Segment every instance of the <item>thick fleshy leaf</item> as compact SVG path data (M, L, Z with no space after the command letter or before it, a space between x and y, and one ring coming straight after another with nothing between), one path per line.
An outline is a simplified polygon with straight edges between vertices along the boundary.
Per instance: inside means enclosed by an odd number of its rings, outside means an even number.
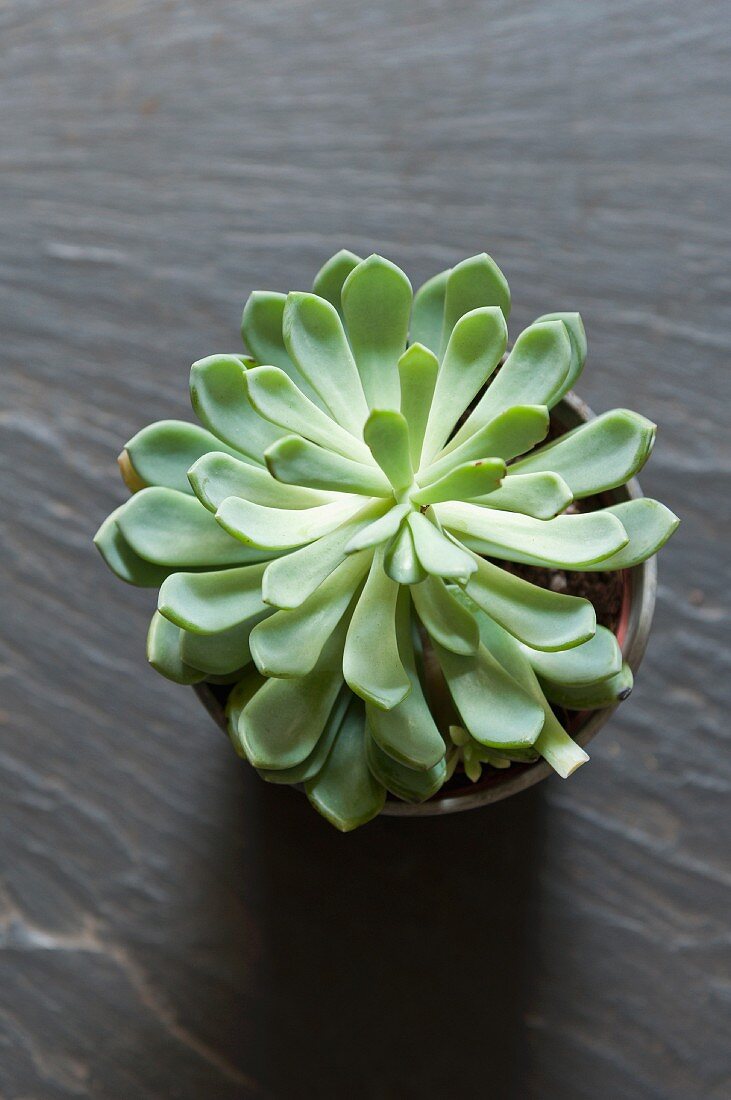
M474 309L460 318L452 330L439 373L424 439L422 461L430 462L444 445L458 420L472 400L495 370L505 350L507 339L507 328L503 314L497 306ZM501 373L493 386L500 383ZM524 403L516 400L513 404Z
M348 554L367 547L375 546L395 535L399 528L402 520L411 511L411 506L408 501L400 504L395 504L385 514L362 527L350 540L345 549Z
M138 555L156 564L177 568L204 567L244 564L264 560L272 555L243 546L223 530L209 511L195 497L162 487L150 487L137 493L125 504L116 519L125 540Z
M347 686L343 685L326 721L323 731L311 753L300 763L290 768L280 769L259 769L257 773L269 783L292 785L304 783L318 775L329 755L348 708L353 701L353 697Z
M117 524L117 517L121 514L124 504L111 513L102 523L94 537L94 543L106 564L115 575L127 583L140 587L157 588L171 572L170 568L153 564L140 557L129 545L124 538Z
M447 281L450 271L446 270L429 279L419 289L414 296L410 333L410 338L412 345L420 343L436 354L440 353L444 318L444 310Z
M341 628L329 640L314 670L304 677L295 679L269 678L242 710L238 723L238 734L247 756L254 767L268 769L292 768L305 760L313 750L324 730L343 683L340 661L344 633Z
M438 576L465 582L477 567L475 558L442 533L435 524L420 513L411 512L407 521L411 529L418 558L426 572Z
M296 435L291 435L283 438L266 450L264 457L268 470L278 480L284 483L309 487L315 489L367 496L392 497L391 485L377 466L358 462L326 449Z
M399 382L395 367L406 346L412 300L412 287L407 277L396 265L378 255L372 255L357 266L348 276L342 288L342 308L348 335L369 407L398 409L400 401Z
M147 659L156 671L175 683L187 685L202 681L205 677L204 672L193 668L183 662L180 651L181 630L155 611L150 624L147 639Z
M441 336L441 355L443 355L453 328L461 316L474 309L485 306L498 306L502 311L507 322L510 311L510 292L506 279L491 257L484 253L463 260L449 271L446 283L444 310L444 319Z
M332 749L318 775L305 784L305 790L310 803L327 820L342 832L348 832L369 821L379 814L385 802L385 789L373 776L367 764L363 709L354 700L339 729Z
M429 635L443 647L453 652L468 655L476 653L479 642L478 628L473 615L449 590L440 578L429 575L422 583L414 586L410 592L419 618Z
M281 677L303 677L313 670L327 641L345 613L370 564L370 552L363 551L348 558L296 609L278 611L254 628L250 641L251 652L258 668L263 675Z
M539 473L513 474L511 466L508 475L497 490L474 502L487 507L531 516L537 519L552 519L564 510L574 499L566 482L557 473Z
M343 660L343 668L345 679L353 691L367 701L385 710L393 708L405 698L412 687L399 655L395 619L399 587L385 572L383 549L378 549L375 555L365 584L353 613L347 635Z
M463 542L478 553L513 561L571 569L589 566L608 559L629 540L621 522L606 509L590 513L562 516L549 520L538 520L515 513L506 513L463 502L447 502L433 506L438 518L444 526L458 535Z
M566 327L558 321L532 325L521 333L502 368L466 421L451 440L446 450L451 451L506 409L525 404L552 406L570 367L571 359L571 343Z
M408 423L410 455L413 469L419 469L423 442L439 370L439 363L434 353L422 344L415 343L399 358L398 367L400 386L400 411Z
M262 586L262 594L265 602L279 608L294 608L299 606L344 559L347 547L355 535L384 513L389 506L384 500L371 503L329 535L272 563L265 571Z
M633 686L633 676L629 665L625 663L619 673L596 684L579 686L569 686L540 678L541 686L547 698L553 703L569 710L582 710L599 709L617 704L629 696Z
M511 475L540 471L551 471L560 475L568 485L574 497L579 499L623 484L640 470L651 453L656 433L655 424L643 417L626 409L615 409L583 424L517 462L511 469Z
M213 355L193 363L190 376L190 390L193 407L199 419L214 435L256 463L261 464L261 455L265 448L282 434L281 430L261 418L250 404L244 379L245 369L240 359L232 355Z
M548 651L563 650L583 643L594 636L596 628L596 614L589 600L544 589L510 573L483 559L478 559L477 570L464 587L468 597L514 636L533 648Z
M219 633L207 635L182 630L180 652L184 662L202 670L208 675L225 675L246 667L252 661L249 643L250 633L256 624L265 616L271 614L271 609L267 608L264 612Z
M320 297L330 302L338 311L342 318L342 288L349 274L362 262L362 258L346 249L342 249L330 258L321 268L315 277L313 284L313 292Z
M426 505L451 500L471 500L484 497L484 504L490 499L486 494L494 495L506 473L506 465L502 459L492 458L482 458L466 462L456 467L434 482L410 494L410 498L415 504Z
M401 585L409 585L418 584L426 578L426 572L417 557L412 535L408 523L404 521L385 550L384 563L384 569L392 580Z
M544 719L541 731L533 746L562 778L566 778L590 758L566 733L553 712L529 663L515 640L487 615L478 612L478 623L482 641L506 671L531 697L543 711Z
M317 404L322 405L320 399L293 362L284 344L283 331L283 318L287 295L275 292L254 291L250 296L244 308L241 326L242 338L252 352L258 364L270 365L282 370L291 378L295 385Z
M196 460L211 451L222 451L232 454L236 453L205 429L183 421L165 420L148 425L129 440L125 447L126 457L139 481L145 486L164 486L188 493L192 492L186 472Z
M408 487L413 482L413 471L411 463L409 446L410 442L408 424L403 415L395 410L378 409L371 412L364 426L363 437L377 463L383 471L394 490L399 491Z
M197 497L206 508L215 513L224 500L232 496L246 499L254 503L270 507L296 509L309 508L336 500L338 495L302 487L286 485L274 478L267 469L249 464L223 453L211 452L198 460L188 472L190 483Z
M293 293L288 296L284 314L284 340L289 353L302 374L341 426L359 437L369 411L356 365L339 316L334 306L313 294Z
M406 802L421 803L434 795L443 784L446 778L446 762L443 757L433 767L426 771L409 768L396 761L381 749L366 726L366 748L368 765L375 779L385 787L390 793Z
M587 340L582 320L579 312L558 312L544 315L538 318L535 323L558 320L563 322L567 329L572 345L572 357L570 369L554 399L557 400L574 387L583 370L587 352Z
M167 618L187 631L208 635L227 630L268 610L261 598L261 584L266 562L241 568L194 573L179 572L168 577L161 587L158 600L158 610Z
M532 746L540 732L544 721L543 709L514 681L482 643L473 656L458 655L432 642L453 700L468 731L480 743L500 749Z
M275 367L263 366L246 371L245 379L248 393L252 405L261 415L280 427L349 458L355 458L362 462L372 463L370 452L363 442L347 431L302 393L285 373Z
M599 683L617 674L622 668L622 653L616 638L613 633L603 626L598 626L594 637L578 646L562 652L539 652L524 646L522 650L539 678L546 679L569 686L578 686Z
M626 531L629 542L613 555L602 560L600 570L616 570L630 568L644 561L658 551L675 531L680 521L666 506L651 498L640 498L609 506L604 511L619 520ZM590 567L582 565L574 567L584 572Z
M431 484L458 466L477 459L495 457L507 461L528 450L545 437L549 424L549 414L546 406L516 406L501 413L492 421L485 425L451 452L438 456L434 462L418 474L417 479L420 485Z
M383 710L376 706L366 705L368 725L372 735L383 751L397 761L410 768L427 771L434 767L444 756L445 746L424 695L417 671L413 644L410 603L407 593L403 589L399 595L396 613L396 627L399 655L411 685L411 691L399 705L390 710Z
M234 749L239 756L246 760L246 752L240 738L238 727L240 715L247 704L265 682L253 665L245 669L242 675L229 694L225 709L228 735Z
M276 551L290 549L313 541L332 532L362 507L362 499L348 498L312 508L297 510L270 508L255 504L240 498L232 497L227 499L220 505L215 518L223 529L250 547Z

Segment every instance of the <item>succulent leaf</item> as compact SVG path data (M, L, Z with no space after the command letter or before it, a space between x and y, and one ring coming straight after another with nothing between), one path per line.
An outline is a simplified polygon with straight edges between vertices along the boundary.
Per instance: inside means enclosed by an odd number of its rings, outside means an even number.
M291 293L288 297L284 312L283 325L284 342L290 355L304 377L329 411L342 427L358 436L369 412L359 374L339 316L334 306L313 294Z
M265 610L234 626L214 634L202 634L181 630L180 652L183 662L203 671L207 674L222 676L233 673L250 665L252 659L249 644L250 634L255 625L272 612L269 607Z
M666 506L651 498L639 498L606 507L603 513L619 520L626 532L628 539L627 543L612 555L602 560L600 569L610 571L630 568L644 561L656 553L667 541L676 529L680 521ZM591 567L587 565L579 565L572 567L582 571Z
M464 583L477 568L477 564L473 556L467 552L454 541L445 536L430 519L418 512L413 512L407 517L413 537L417 556L426 572L441 577L450 579Z
M475 618L459 599L454 596L441 578L434 576L427 576L423 582L412 587L411 594L418 617L431 638L450 651L467 655L475 654L479 644L479 632Z
M441 336L441 355L443 355L454 327L462 316L474 309L485 306L499 306L507 322L510 311L510 291L505 277L493 260L487 254L483 253L462 261L449 271L446 282L443 325Z
M276 784L302 784L316 777L322 769L329 755L335 740L353 698L347 687L343 685L326 721L322 732L310 754L300 763L290 768L278 769L258 769L258 774L267 781Z
M624 663L620 671L613 676L594 684L577 686L570 686L547 679L541 678L541 687L549 701L570 710L585 710L596 709L615 705L629 696L633 686L633 674L628 664Z
M196 573L178 572L169 576L160 589L158 607L160 613L183 629L199 634L210 635L225 631L263 613L267 608L261 598L261 584L266 562L243 567Z
M444 311L447 282L450 272L446 270L432 277L419 288L414 297L411 321L410 338L412 345L421 344L436 354L440 353L444 320Z
M296 485L286 485L272 476L269 470L243 462L225 453L211 452L195 462L188 472L188 478L196 496L207 509L215 514L225 499L232 496L250 500L254 503L271 507L297 509L308 508L337 499L337 494L319 491Z
M295 510L265 507L233 496L223 501L218 510L215 517L221 527L247 545L260 550L286 550L312 542L337 529L361 507L360 501L347 497L327 504L305 509Z
M373 777L367 762L362 706L354 699L337 733L334 744L323 767L316 777L305 784L305 791L310 802L324 818L341 831L346 832L366 823L380 813L385 801L385 788Z
M593 637L579 645L564 651L545 652L535 651L523 645L523 651L539 678L546 679L568 686L582 686L599 683L606 680L620 672L622 665L622 653L616 638L606 627L598 626Z
M411 529L406 521L402 521L398 530L385 549L384 560L384 569L388 576L398 584L403 585L417 584L424 580L427 574L417 556Z
M540 473L512 474L512 466L501 486L487 496L471 502L483 504L485 507L523 514L538 519L552 519L562 512L574 499L570 489L561 476L552 472ZM453 499L468 499L454 494Z
M386 476L391 487L397 493L409 487L413 480L413 471L410 454L409 428L406 420L400 412L394 410L378 409L371 412L364 426L363 436L374 458Z
M265 448L283 433L273 425L259 416L250 404L245 382L245 368L239 358L233 355L213 355L193 363L190 376L190 389L192 405L199 419L218 438L255 463L262 464L261 455Z
M410 443L410 456L413 469L418 469L420 465L424 437L432 403L439 370L439 363L433 352L423 345L416 342L408 348L398 361L400 392L400 411L408 423Z
M155 564L176 568L206 567L244 564L262 560L273 555L245 546L229 536L216 521L214 516L196 499L186 494L162 487L150 487L137 492L123 507L117 517L117 523L126 542L141 557Z
M154 564L140 557L125 540L117 523L117 518L126 506L122 505L111 513L103 522L94 536L94 543L106 564L115 575L127 583L140 587L154 588L159 586L171 572L171 568Z
M654 443L656 428L652 422L628 410L616 409L583 424L517 462L511 469L511 473L521 474L548 470L564 478L576 500L623 484L640 470L649 456Z
M174 683L189 685L205 679L205 673L184 663L180 653L180 643L181 629L155 611L150 624L147 639L147 659L154 669Z
M485 498L483 503L487 503L486 495L495 493L507 471L503 459L485 458L463 463L455 467L443 476L410 494L412 502L420 506L452 500L472 500Z
M398 762L382 750L366 728L366 753L368 766L375 779L396 797L408 802L421 803L434 795L442 786L446 778L446 761L444 756L431 768L425 771L412 769Z
M211 451L224 451L229 454L238 453L224 445L210 432L196 425L181 421L165 420L146 426L129 440L125 446L126 456L135 474L143 486L163 486L187 493L192 492L186 472L194 462Z
M404 699L411 689L411 684L400 658L396 630L396 607L400 587L384 571L383 550L379 548L374 556L365 585L357 602L348 630L343 660L343 668L345 679L354 692L366 701L385 710L393 708Z
M371 408L399 409L400 395L398 376L394 368L406 346L412 301L412 287L406 275L392 262L373 254L353 269L344 282L341 295L343 315L354 356L368 403Z
M289 435L279 440L266 450L264 456L268 470L278 480L286 484L301 485L315 489L367 496L392 497L391 485L378 468L372 464L367 465L328 450L296 435Z
M338 311L342 317L342 303L341 298L343 285L351 272L362 262L362 258L348 250L344 249L339 251L324 264L315 277L312 288L314 293L330 302Z
M496 457L507 461L529 449L545 437L549 423L549 415L546 406L516 406L501 413L467 439L458 447L447 454L443 454L417 475L417 480L421 486L434 482L458 466L467 462L488 457Z
M572 349L571 364L569 371L564 379L559 391L555 396L555 400L559 399L575 386L583 370L587 354L587 341L584 326L580 314L576 312L557 312L543 315L536 319L535 324L556 320L560 321L566 326L571 342Z

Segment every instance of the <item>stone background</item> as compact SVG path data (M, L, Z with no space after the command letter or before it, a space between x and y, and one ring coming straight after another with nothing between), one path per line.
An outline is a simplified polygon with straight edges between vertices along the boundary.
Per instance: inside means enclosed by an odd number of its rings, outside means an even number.
M720 1100L730 1096L729 602L731 244L731 10L720 0L267 0L8 0L0 6L0 330L2 334L2 687L1 696L0 1095L8 1100L249 1098L387 1100L448 1097L529 1100ZM113 461L121 443L150 419L188 416L187 369L196 357L236 349L239 311L251 288L305 288L324 259L341 246L388 254L417 282L463 256L486 248L506 270L514 295L513 332L545 310L580 308L590 336L590 365L579 391L599 411L626 404L660 423L659 441L642 483L684 518L662 558L656 627L635 693L594 746L591 766L496 807L439 821L382 820L346 838L329 829L294 792L267 787L239 765L191 694L158 678L144 663L144 636L154 594L125 588L106 571L89 542L100 520L125 496Z

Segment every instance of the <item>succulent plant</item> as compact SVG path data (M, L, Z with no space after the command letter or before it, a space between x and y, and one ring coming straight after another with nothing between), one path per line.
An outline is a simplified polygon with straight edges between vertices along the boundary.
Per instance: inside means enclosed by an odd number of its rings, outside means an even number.
M644 498L584 511L574 503L621 485L641 468L653 447L655 426L623 408L605 414L544 445L551 409L575 383L584 365L587 343L578 313L543 315L519 335L506 359L509 286L491 257L479 254L432 278L414 296L406 274L385 258L341 252L324 264L310 293L254 292L243 311L242 333L250 354L215 354L193 364L190 382L193 406L203 426L168 420L143 428L119 456L123 477L134 495L103 522L95 541L109 567L126 582L161 589L148 636L148 659L159 672L178 683L231 683L227 712L232 744L268 781L301 785L315 808L340 829L349 830L378 814L387 795L416 802L433 796L458 764L475 780L483 769L544 757L564 778L588 758L561 726L551 703L576 710L609 705L628 694L632 679L613 633L598 625L589 600L536 586L494 560L578 571L626 569L651 556L673 532L678 520L659 502ZM427 688L429 668L445 681L457 716L449 731L437 727Z

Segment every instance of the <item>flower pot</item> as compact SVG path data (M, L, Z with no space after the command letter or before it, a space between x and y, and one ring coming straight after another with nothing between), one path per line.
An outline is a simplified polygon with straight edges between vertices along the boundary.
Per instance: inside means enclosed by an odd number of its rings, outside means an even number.
M421 804L406 803L389 796L382 812L394 816L421 816L457 812L499 801L533 785L550 775L553 770L543 759L530 764L514 763L506 770L492 769L474 785L457 787L447 785L431 799ZM616 631L624 659L635 674L638 669L645 651L653 617L656 594L656 559L652 557L641 564L621 573L621 604ZM552 411L552 421L560 434L595 416L587 405L573 393L568 393ZM594 711L576 712L568 732L583 747L593 739L617 707L608 707ZM204 682L194 686L194 690L205 707L224 732L226 724L222 691ZM601 495L603 503L611 504L641 497L642 493L636 478L626 484Z

